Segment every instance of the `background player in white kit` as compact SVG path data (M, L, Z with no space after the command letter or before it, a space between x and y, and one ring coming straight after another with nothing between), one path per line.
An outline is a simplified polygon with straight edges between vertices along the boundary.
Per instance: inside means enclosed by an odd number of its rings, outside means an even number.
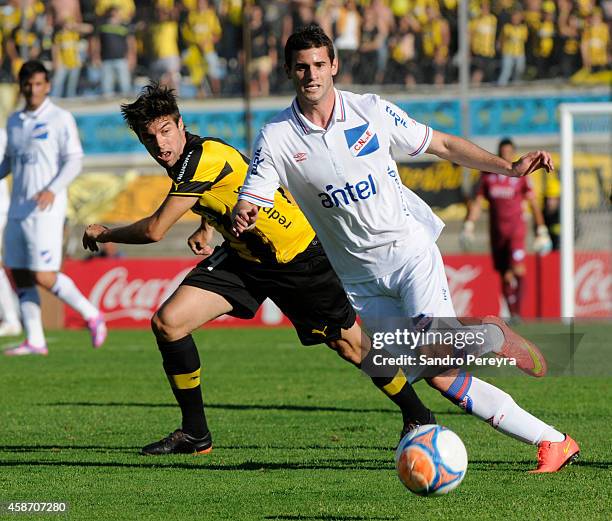
M256 142L249 172L234 212L234 230L238 234L248 230L256 220L259 206L271 206L275 190L281 185L289 190L317 233L334 268L343 283L349 299L369 333L384 331L390 319L455 316L441 256L435 242L443 225L418 197L402 186L391 152L391 146L401 148L413 156L427 152L470 168L513 176L524 176L540 168L553 169L550 155L541 151L529 153L512 164L463 139L438 132L409 118L400 108L374 95L359 95L334 89L333 78L339 68L331 41L317 25L311 25L291 35L285 47L285 69L296 90L295 101L261 130ZM508 393L466 373L451 373L447 389L440 389L443 395L499 430L522 441L538 445L538 472L554 472L573 460L580 451L575 441L520 408ZM499 334L507 341L512 333L498 318ZM534 358L534 366L542 363Z
M22 329L19 319L18 309L15 302L15 296L11 284L1 263L0 264L0 336L13 336L21 334ZM4 179L0 181L0 253L2 250L2 239L6 224L10 199L7 181ZM5 128L0 128L0 157L3 157L6 146L7 137ZM2 258L0 254L0 262Z
M102 314L82 295L71 279L61 272L63 230L67 203L67 186L80 173L83 154L75 121L71 114L53 104L48 98L50 87L48 71L41 62L33 60L25 63L20 70L18 78L20 90L25 99L25 108L10 115L7 126L8 142L0 170L0 179L13 173L13 185L4 242L5 264L11 271L17 290L22 320L26 333L26 340L17 347L4 352L8 355L48 354L42 324L39 295L36 285L42 286L80 313L86 322L91 333L93 346L97 348L105 341L107 331Z

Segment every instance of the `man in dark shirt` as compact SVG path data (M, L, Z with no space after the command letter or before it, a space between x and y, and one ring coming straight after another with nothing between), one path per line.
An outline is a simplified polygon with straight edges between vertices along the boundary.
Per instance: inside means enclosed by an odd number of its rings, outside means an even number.
M129 94L131 89L131 73L136 62L136 45L132 27L122 19L119 9L112 6L107 12L101 23L96 26L96 30L91 40L93 64L102 68L102 96L111 97L115 92L115 85L118 84L120 94L125 95Z

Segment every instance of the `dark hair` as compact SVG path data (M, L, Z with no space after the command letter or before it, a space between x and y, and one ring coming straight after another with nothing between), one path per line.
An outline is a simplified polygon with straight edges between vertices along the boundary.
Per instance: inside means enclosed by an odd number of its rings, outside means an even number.
M333 43L320 26L314 23L301 28L289 36L285 46L285 63L287 67L291 67L292 60L294 51L304 50L314 48L326 47L331 62L333 62L335 55Z
M498 149L498 155L501 154L501 149L505 146L509 145L513 147L514 148L515 147L514 143L509 137L505 137L499 142Z
M121 104L121 114L128 127L136 133L140 138L140 130L146 128L150 123L163 116L171 116L175 123L179 122L180 114L176 100L176 96L173 89L163 86L156 82L150 82L143 90L139 97L132 103Z
M41 61L37 60L31 60L24 63L21 67L18 74L18 81L20 86L24 85L31 77L38 73L43 73L47 82L49 81L49 72Z

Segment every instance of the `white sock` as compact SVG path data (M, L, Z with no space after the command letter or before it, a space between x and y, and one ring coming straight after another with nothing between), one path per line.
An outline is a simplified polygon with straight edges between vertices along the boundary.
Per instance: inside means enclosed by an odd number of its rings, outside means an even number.
M86 321L96 317L99 313L99 310L92 305L76 286L71 278L60 272L57 274L57 278L55 283L51 289L52 293L68 305L77 311Z
M543 441L549 441L554 442L563 441L564 435L518 406L509 394L486 382L470 375L458 375L457 380L457 385L453 384L447 393L442 393L448 398L458 403L468 412L487 422L494 428L523 442L536 445Z
M46 342L43 330L40 303L40 299L36 286L24 288L18 288L18 294L19 302L23 325L26 333L26 339L29 344L35 347L41 347L46 346Z
M4 269L0 267L0 313L2 314L2 318L4 322L12 324L19 324L19 313L13 289Z

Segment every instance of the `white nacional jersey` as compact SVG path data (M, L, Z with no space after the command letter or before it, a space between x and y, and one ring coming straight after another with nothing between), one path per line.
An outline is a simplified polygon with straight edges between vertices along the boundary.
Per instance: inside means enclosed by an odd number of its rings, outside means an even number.
M432 133L430 128L413 120L395 105L372 94L360 95L343 91L336 91L334 114L326 129L316 126L302 115L296 100L262 129L257 138L247 177L239 198L264 207L272 207L275 191L280 184L289 190L315 230L338 276L344 283L356 283L379 278L400 268L413 256L436 241L444 225L424 201L402 184L396 164L391 155L392 145L416 157L428 148Z
M31 112L23 110L12 113L8 120L7 127L8 140L5 155L6 166L13 176L9 218L24 218L31 215L64 215L67 207L67 185L80 171L80 163L83 153L75 121L71 114L57 106L48 99L35 111ZM56 196L51 208L44 211L39 210L33 198L41 190L51 190ZM71 171L61 171L68 160L77 161Z

